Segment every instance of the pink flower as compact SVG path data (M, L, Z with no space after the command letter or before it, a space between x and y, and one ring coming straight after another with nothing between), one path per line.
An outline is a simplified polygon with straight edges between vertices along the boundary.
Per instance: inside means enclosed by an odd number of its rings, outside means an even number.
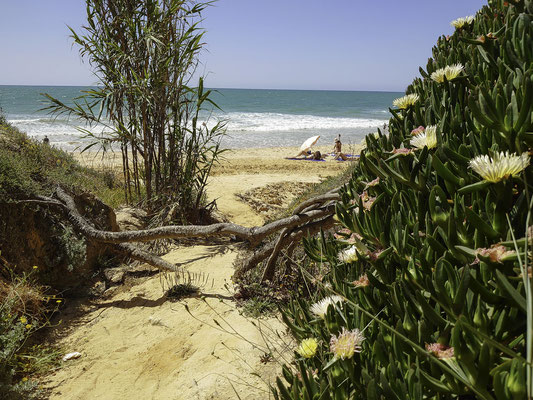
M351 230L347 228L342 228L333 235L337 238L345 237L351 235Z
M498 263L503 263L503 258L509 255L514 254L514 251L508 249L502 245L496 244L488 248L477 248L476 252L478 256L480 255L483 257L489 257L491 262Z
M378 177L373 180L369 182L365 185L365 190L370 187L373 187L378 185L380 181L380 178Z
M358 280L353 281L352 284L356 288L361 287L365 287L370 285L370 283L367 275L366 273L362 275L361 275Z
M363 194L360 195L361 200L363 204L363 208L367 211L370 211L371 208L376 199L376 197L370 197L366 191L364 191Z
M440 343L437 343L427 344L427 342L425 346L427 351L435 355L437 358L442 359L448 359L454 357L454 348L452 347L447 346Z
M404 148L399 148L397 149L393 149L392 153L394 154L407 155L408 155L414 152L412 149Z
M376 250L372 252L368 252L368 254L367 254L370 259L370 260L374 261L378 261L377 260L381 254L382 254L384 250L380 249L381 250Z
M415 136L424 132L425 132L425 127L423 126L419 126L419 127L414 129L411 131L411 135Z
M330 344L330 351L334 354L335 358L339 359L349 359L353 357L354 353L357 353L361 352L361 345L365 338L361 332L357 329L350 331L343 327L342 332L338 336L334 335L331 337Z
M353 233L348 229L343 229L338 232L333 234L334 237L338 240L345 242L349 244L353 244L358 240L362 240L362 236L357 233L353 232Z

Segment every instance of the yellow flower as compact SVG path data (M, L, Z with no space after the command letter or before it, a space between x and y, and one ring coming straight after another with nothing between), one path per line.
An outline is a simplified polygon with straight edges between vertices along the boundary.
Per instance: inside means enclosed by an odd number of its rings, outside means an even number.
M411 146L415 147L418 149L423 149L426 145L430 149L435 148L437 145L436 126L427 126L424 133L419 134L412 138L410 142Z
M38 269L38 266L33 266L33 269Z
M314 338L307 338L309 339L304 339L300 344L297 350L296 350L298 354L305 358L311 358L315 355L317 350L318 344L317 340Z
M393 105L401 109L406 109L413 105L419 100L419 96L416 94L409 94L399 98L398 98L393 101Z
M443 83L445 76L447 81L451 81L456 78L457 78L464 68L462 64L458 63L459 64L453 64L437 70L430 75L431 79L438 83Z
M30 324L28 324L25 326L27 330L28 329L29 329L33 326Z
M23 377L22 380L24 382L28 381L28 378L27 377Z
M498 153L495 153L493 157L486 155L478 156L470 161L469 166L486 181L495 183L518 174L528 166L530 162L529 157L527 152L522 153L521 155L511 154L508 152L502 152Z
M449 24L457 29L460 29L464 27L466 25L470 25L474 20L474 16L467 16L465 17L457 18Z
M56 303L60 303L63 301L61 300L56 300Z
M26 317L22 316L21 318L20 316L20 321L22 324L26 324L27 322L27 321Z

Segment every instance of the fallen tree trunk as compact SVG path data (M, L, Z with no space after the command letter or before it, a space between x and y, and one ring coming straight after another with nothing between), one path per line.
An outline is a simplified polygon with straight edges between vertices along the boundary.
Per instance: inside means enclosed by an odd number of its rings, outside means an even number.
M252 248L257 247L264 239L281 230L278 239L258 250L244 262L242 266L236 270L234 277L238 278L264 260L269 258L263 274L262 281L272 278L275 272L276 260L282 249L300 240L306 235L312 235L323 229L331 227L334 221L335 201L340 199L336 189L325 194L307 200L302 203L294 210L292 215L259 227L245 227L231 223L221 223L209 225L169 226L151 229L120 232L105 231L97 229L80 214L72 197L61 188L57 188L55 195L59 201L49 198L39 198L37 201L60 207L74 227L87 238L96 241L110 244L116 252L166 271L174 271L179 270L177 266L157 256L133 246L130 242L141 242L162 239L191 238L203 238L217 236L235 236L248 242Z
M160 239L172 239L198 237L225 236L233 235L247 241L255 248L264 238L283 228L291 228L322 217L331 211L319 208L295 214L260 227L245 227L231 223L221 223L209 225L175 225L143 230L116 232L98 230L89 224L78 211L72 198L59 187L56 192L57 197L62 201L68 213L69 221L85 235L94 240L109 243L119 243L148 241Z

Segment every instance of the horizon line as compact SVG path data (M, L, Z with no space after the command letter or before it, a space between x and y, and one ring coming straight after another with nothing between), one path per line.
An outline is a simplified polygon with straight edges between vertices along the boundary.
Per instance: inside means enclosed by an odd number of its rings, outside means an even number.
M229 90L262 90L285 91L320 91L343 92L371 92L394 93L402 93L406 90L393 90L375 89L371 90L367 89L364 90L360 89L309 89L281 88L249 88L227 87L215 87L205 86L209 89L216 90L220 89ZM12 87L16 86L27 87L97 87L97 85L70 85L64 84L60 85L42 84L0 84L0 86L7 86Z

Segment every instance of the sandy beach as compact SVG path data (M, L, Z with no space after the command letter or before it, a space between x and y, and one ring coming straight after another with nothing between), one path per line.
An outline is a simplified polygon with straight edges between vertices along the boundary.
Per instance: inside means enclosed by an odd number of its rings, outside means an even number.
M248 191L273 185L271 189L270 197L282 196L288 194L286 203L290 202L294 196L289 188L301 187L304 191L306 185L316 183L329 176L337 174L349 166L350 161L336 161L329 155L324 157L324 161L296 160L286 159L298 155L299 147L276 147L272 148L250 148L224 151L219 162L214 166L210 177L207 192L209 202L215 199L219 211L232 222L246 226L255 226L262 225L265 220L265 213L258 213L238 196ZM72 153L83 165L98 169L114 169L119 175L121 170L121 153L77 153ZM317 146L312 148L324 154L329 154L333 146ZM350 154L359 154L362 146L352 146L344 150Z
M102 297L82 306L84 313L64 317L63 327L57 329L57 343L66 352L81 352L81 358L63 363L63 367L47 378L44 385L51 393L51 399L91 400L96 399L234 399L271 399L268 385L273 384L282 364L292 358L294 343L286 336L284 325L274 317L256 320L244 316L233 300L231 278L238 249L231 245L210 245L175 248L163 257L169 261L180 264L189 271L208 274L210 283L201 290L202 295L172 303L165 298L159 275L139 279L126 286L116 286L106 290ZM219 212L233 222L247 226L262 225L272 206L285 207L299 191L348 167L350 163L335 161L330 157L324 162L288 160L284 158L297 154L298 148L235 149L227 152L215 168L209 182L208 191L209 200L216 200ZM104 156L86 153L75 155L83 164L100 168L118 168L120 159L119 153ZM330 149L318 147L325 152ZM271 352L273 357L264 357Z

